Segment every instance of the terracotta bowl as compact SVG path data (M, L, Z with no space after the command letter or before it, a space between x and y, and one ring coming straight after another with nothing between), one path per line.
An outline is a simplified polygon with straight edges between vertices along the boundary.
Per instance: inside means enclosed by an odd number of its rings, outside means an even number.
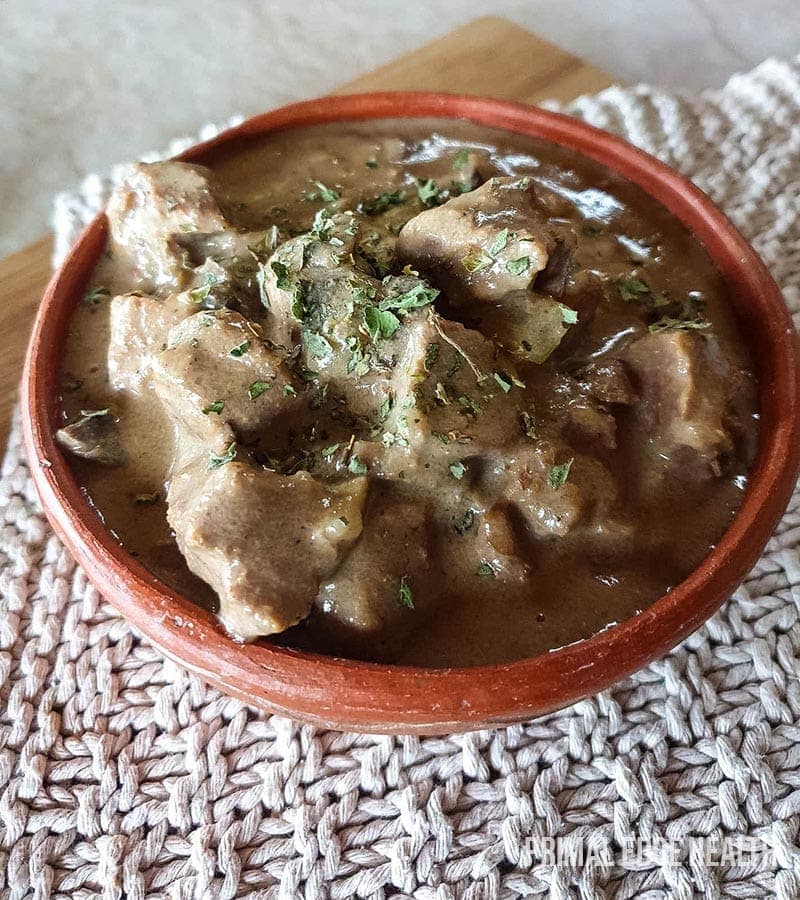
M242 645L228 638L215 617L164 585L119 546L89 505L54 438L59 415L59 369L70 320L105 244L108 223L102 213L87 227L47 289L33 330L23 381L24 436L34 481L49 521L102 594L162 651L217 687L257 707L332 727L365 731L442 733L504 724L545 713L603 689L668 651L702 624L732 592L758 558L787 505L800 465L800 416L798 412L798 349L792 324L778 288L752 248L703 193L672 170L627 143L576 120L520 104L444 94L386 93L325 98L285 107L254 118L181 155L183 160L200 160L206 151L235 138L330 121L398 117L462 118L553 141L601 163L639 185L677 216L706 248L727 283L742 330L755 358L760 386L760 444L742 506L726 533L702 564L680 584L640 614L589 639L537 657L504 665L439 669L371 664L259 644Z

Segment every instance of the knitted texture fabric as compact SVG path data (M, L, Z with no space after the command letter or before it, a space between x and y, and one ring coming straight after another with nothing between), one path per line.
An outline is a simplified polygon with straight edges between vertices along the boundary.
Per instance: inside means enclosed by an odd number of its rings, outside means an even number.
M16 422L0 481L0 592L0 898L163 900L198 898L472 898L717 898L800 898L800 494L796 493L774 537L745 583L716 616L674 651L612 690L535 721L513 727L436 738L368 736L327 731L259 713L188 675L153 648L98 595L49 528L33 492ZM721 89L689 100L646 87L611 89L573 103L567 111L629 139L692 178L724 209L767 261L796 317L800 310L800 58L792 63L769 61ZM92 177L77 195L58 198L55 218L59 256L106 197L109 180ZM690 838L755 844L765 852L735 857L699 853ZM680 840L686 845L675 855L659 853L659 845ZM633 842L645 848L635 859L621 852Z

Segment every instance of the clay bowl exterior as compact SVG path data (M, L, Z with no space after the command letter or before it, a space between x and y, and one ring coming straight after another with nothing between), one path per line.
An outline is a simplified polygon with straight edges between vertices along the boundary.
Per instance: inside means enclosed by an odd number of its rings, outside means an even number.
M603 164L642 187L682 221L707 250L728 285L742 331L752 350L760 386L760 442L741 508L715 549L685 580L638 615L587 640L523 661L482 667L434 669L381 665L328 657L259 643L240 644L228 637L214 616L163 584L121 548L95 515L54 439L59 413L59 369L70 320L105 244L108 223L102 213L86 228L46 290L34 328L23 377L24 438L35 485L50 523L102 594L162 651L218 688L256 707L336 728L378 732L442 733L494 726L532 718L606 688L673 648L714 613L755 563L788 503L800 463L799 358L795 332L779 290L755 252L733 226L699 189L664 165L625 142L571 118L516 103L434 93L381 93L324 98L285 107L256 117L182 154L179 159L201 162L205 153L237 138L325 122L393 117L461 118L556 142Z

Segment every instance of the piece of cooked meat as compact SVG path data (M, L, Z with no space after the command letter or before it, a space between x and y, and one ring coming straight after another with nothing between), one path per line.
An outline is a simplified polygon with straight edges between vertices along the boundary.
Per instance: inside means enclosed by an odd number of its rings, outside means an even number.
M362 530L362 511L368 486L365 478L356 478L336 486L322 484L304 471L288 477L235 461L209 469L207 459L197 458L173 475L168 493L168 521L191 571L208 583L220 597L220 617L230 633L247 640L285 630L306 617L319 590L320 581L334 571Z
M640 397L637 409L653 432L652 440L659 453L668 457L678 448L688 448L703 457L714 467L719 457L732 449L731 438L725 425L725 417L729 399L728 386L729 367L721 354L715 338L685 330L671 330L647 335L631 344L627 349L623 358L635 381Z
M605 518L616 497L616 485L610 472L598 461L586 455L576 454L567 446L543 439L520 442L503 453L487 457L479 485L487 506L505 499L516 508L532 535L542 537L554 535L563 536L581 525L590 529Z
M199 312L181 321L170 330L166 349L154 356L151 365L151 385L174 419L195 436L207 443L217 435L222 425L232 428L238 439L248 442L256 440L264 428L280 416L298 408L300 383L282 361L280 356L261 339L255 326L238 313L225 309Z
M621 360L613 359L603 360L585 367L578 375L578 379L582 387L592 396L598 400L606 403L615 404L630 405L635 402L636 394L625 366Z
M108 284L112 292L121 292L133 288L148 293L172 291L186 280L187 259L180 240L190 233L218 233L230 228L210 188L211 172L203 167L175 161L168 161L153 164L140 163L133 165L111 194L106 210L109 223L109 238L108 251L114 264L105 266L105 274L124 273L125 284Z
M166 346L170 329L183 319L197 312L197 304L191 302L188 293L171 294L162 299L154 296L137 293L119 295L111 299L108 354L108 369L111 384L116 390L139 390L148 374L154 355Z
M419 625L439 600L440 585L431 506L428 502L401 498L386 490L378 490L386 496L372 499L365 514L362 534L339 568L323 582L315 602L342 638L362 652L368 641L380 636L396 635Z
M547 229L547 214L538 202L534 185L529 179L494 177L475 190L455 197L440 206L425 210L407 222L398 236L397 255L400 261L412 264L423 272L429 272L466 291L468 296L481 301L498 300L510 292L528 288L538 273L547 267L549 253L556 245ZM450 301L456 305L460 302L454 291Z

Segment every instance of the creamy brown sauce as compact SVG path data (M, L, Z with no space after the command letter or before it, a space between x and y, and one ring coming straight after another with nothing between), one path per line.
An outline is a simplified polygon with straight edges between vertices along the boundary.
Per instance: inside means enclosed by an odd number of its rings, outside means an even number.
M416 406L408 406L409 429L427 429L407 466L397 410L389 412L390 434L373 414L370 428L343 421L330 397L314 408L321 381L293 381L287 407L260 437L246 438L234 427L238 456L254 469L287 469L286 443L306 440L316 453L309 477L338 486L367 466L364 530L314 582L320 591L307 619L266 641L389 662L440 666L485 664L530 656L583 638L637 613L688 575L724 532L740 503L757 437L757 408L750 360L719 275L704 250L671 215L632 184L569 151L519 135L450 121L385 122L314 127L230 145L203 161L214 174L214 195L232 230L263 233L279 245L310 230L317 210L355 211L360 226L357 253L379 278L408 264L440 292L433 302L405 317L385 346L400 347L402 336L434 309L491 339L493 354L476 366L487 379L465 389L468 365L448 377L458 354L446 337L434 339L441 360L420 367ZM179 461L197 457L198 434L188 442L146 375L121 390L109 377L112 296L135 290L159 298L204 286L198 247L192 244L180 285L131 272L130 261L111 245L94 285L111 288L78 307L64 361L63 422L74 423L85 410L110 409L124 461L113 467L73 456L74 469L96 511L122 544L163 580L200 604L217 608L216 592L189 570L167 519L166 496ZM501 226L509 218L491 195L494 177L528 176L536 203L549 264L520 294L522 306L533 293L567 309L551 353L541 363L511 348L500 282L534 253L526 242L507 266ZM427 212L448 210L485 184L489 212L470 212L468 228L494 229L492 246L477 241L466 264L443 262L436 241L437 220ZM359 605L357 626L343 614L343 594L351 584L382 597L376 626ZM274 327L275 304L265 313L251 275L244 276L251 291L244 317L256 324L247 351ZM264 521L279 518L286 533L301 532L308 508L291 503L263 510ZM429 438L437 417L452 418L463 396L461 427L448 442ZM287 583L311 565L303 545L281 562ZM493 448L478 433L492 415L502 424L517 423ZM392 257L400 227L422 213L417 231L406 230L404 258ZM207 412L197 428L220 428L224 412ZM538 476L524 460L535 449L545 461ZM211 431L207 450L221 455L226 442ZM379 377L363 389L373 399L387 389ZM167 330L149 354L167 353ZM258 260L275 281L269 250ZM269 557L273 544L266 540L254 550ZM519 240L515 224L504 241ZM408 523L406 547L399 521Z

